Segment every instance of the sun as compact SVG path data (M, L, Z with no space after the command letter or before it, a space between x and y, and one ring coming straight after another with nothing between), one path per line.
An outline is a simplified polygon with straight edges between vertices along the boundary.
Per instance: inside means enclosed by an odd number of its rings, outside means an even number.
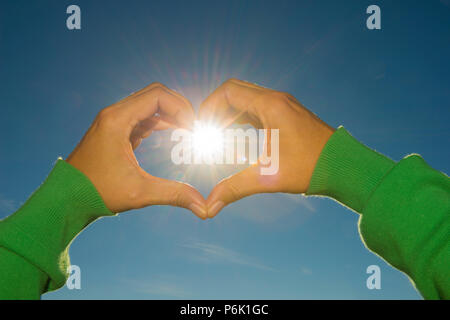
M212 158L223 151L224 143L223 130L213 125L199 122L200 121L196 121L194 127L192 135L192 142L193 152L197 155L203 157Z

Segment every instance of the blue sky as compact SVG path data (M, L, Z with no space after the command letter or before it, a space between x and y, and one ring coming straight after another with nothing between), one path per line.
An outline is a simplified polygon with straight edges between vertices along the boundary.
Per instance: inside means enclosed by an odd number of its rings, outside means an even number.
M11 1L2 1L0 20L0 219L14 211L45 178L58 156L66 157L82 136L99 110L156 80L185 94L195 106L226 78L236 77L290 93L332 126L344 125L358 140L396 160L414 152L421 154L431 166L446 173L450 171L449 129L450 111L450 1L175 1ZM82 270L82 290L64 289L45 295L45 299L113 298L176 299L242 299L304 299L420 299L407 277L364 248L357 231L358 215L331 200L279 194L253 196L229 206L215 220L201 221L184 209L155 206L99 220L79 235L71 247L71 260ZM167 132L149 138L136 153L142 166L153 174L168 178L181 177L185 169L171 164ZM240 168L227 168L214 180L208 167L198 166L186 179L205 195L219 179ZM82 31L69 31L66 27L66 7L71 4L80 5L82 14ZM366 7L375 3L381 7L382 30L371 31L366 28ZM373 264L379 265L382 273L382 290L366 289L366 267Z

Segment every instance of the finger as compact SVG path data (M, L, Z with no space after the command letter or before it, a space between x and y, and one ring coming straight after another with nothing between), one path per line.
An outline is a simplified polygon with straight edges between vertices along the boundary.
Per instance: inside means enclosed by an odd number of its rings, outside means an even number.
M143 89L139 92L120 102L119 104L123 114L135 124L139 123L152 117L157 113L171 119L173 123L179 126L188 128L192 127L195 116L192 106L188 100L177 93L161 84L158 83L150 85L147 89Z
M170 129L174 129L179 127L169 119L163 116L153 116L153 117L140 122L136 126L133 130L130 135L130 141L132 145L133 150L137 149L140 144L142 140L150 136L153 131L160 131Z
M136 150L138 148L142 141L142 138L137 137L133 137L133 135L130 139L131 145L133 150Z
M246 114L252 117L258 117L258 115L252 107L252 103L265 92L268 90L259 86L235 79L230 79L224 83L211 94L201 105L199 111L199 116L200 120L209 122L216 121L222 123L225 119L229 119L234 117L237 119Z
M160 84L156 82L153 83L141 89L136 92L133 92L124 98L119 101L121 102L125 102L136 97L154 87Z
M208 209L208 218L212 218L218 214L225 206L230 204L243 198L254 194L270 192L275 192L274 185L274 177L261 175L259 166L256 164L247 168L242 171L223 180L213 188L206 201Z
M223 129L227 128L233 124L249 124L253 126L255 128L263 128L263 124L262 124L261 120L246 113L245 114L239 113L235 113L234 115L230 116L224 116L221 121L216 121L221 129Z
M172 118L169 117L164 115L160 115L156 117L153 117L154 125L152 128L153 131L158 131L170 129L175 129L178 127L177 123L174 123Z
M171 119L164 116L154 116L138 123L131 133L131 137L135 137L144 138L148 137L152 131L158 131L177 128L177 126Z
M151 205L170 205L185 208L192 211L197 216L202 219L207 219L207 211L206 202L201 193L191 186L185 183L165 179L151 176L147 180L146 186L148 197L145 204L146 206Z

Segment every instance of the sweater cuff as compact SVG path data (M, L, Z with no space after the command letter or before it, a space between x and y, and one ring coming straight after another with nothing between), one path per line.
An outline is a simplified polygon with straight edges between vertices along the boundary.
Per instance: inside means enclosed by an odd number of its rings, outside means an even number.
M48 290L54 290L64 285L67 277L67 269L70 264L68 253L69 244L89 223L102 216L114 215L105 205L101 197L92 183L85 175L63 160L59 159L44 183L39 187L18 211L0 222L0 246L12 251L21 256L47 274L50 279Z
M311 195L319 195L328 196L355 210L356 212L361 213L370 196L378 184L382 179L395 165L394 161L360 143L355 139L341 126L330 138L323 149L314 170L309 187L306 194Z

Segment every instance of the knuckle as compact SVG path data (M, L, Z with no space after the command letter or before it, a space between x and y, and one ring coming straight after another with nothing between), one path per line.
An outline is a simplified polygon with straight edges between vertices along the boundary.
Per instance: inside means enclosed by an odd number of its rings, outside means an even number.
M149 89L162 88L165 86L162 83L158 82L154 82L152 83L148 86Z
M107 125L113 124L116 122L117 118L117 113L114 107L110 106L110 107L105 108L98 113L97 119L98 123L103 126L103 125Z
M112 111L113 108L110 106L108 107L107 107L103 109L98 113L98 117L100 118L104 118L109 116Z
M164 93L165 93L164 87L160 86L156 86L151 88L152 93L153 93L158 96L163 94Z
M287 94L285 92L277 91L270 91L266 93L265 94L266 98L274 102L285 102L287 98Z
M174 188L173 199L173 204L176 206L180 207L184 207L186 206L183 195L184 195L183 188L184 190L184 186L182 183L178 183L176 187Z
M242 81L236 78L230 78L226 80L222 85L222 87L226 88L230 88L229 87L240 83Z
M287 93L275 91L271 91L264 93L261 97L261 99L265 102L262 104L264 107L264 111L267 112L272 112L276 113L277 112L282 108L286 107L288 104L288 98L286 94Z
M283 92L283 93L285 97L285 99L296 101L296 98L291 94L287 92Z
M234 79L236 78L232 78L227 80L222 84L221 88L222 94L228 102L229 98L232 88L236 86L240 80Z
M233 77L226 80L228 81L225 82L232 83L239 83L243 81L237 78Z
M226 191L226 193L229 198L228 200L231 202L233 202L239 200L241 197L242 199L241 193L240 193L238 188L234 185L233 180L230 178L228 178L224 180L222 184L223 187Z

